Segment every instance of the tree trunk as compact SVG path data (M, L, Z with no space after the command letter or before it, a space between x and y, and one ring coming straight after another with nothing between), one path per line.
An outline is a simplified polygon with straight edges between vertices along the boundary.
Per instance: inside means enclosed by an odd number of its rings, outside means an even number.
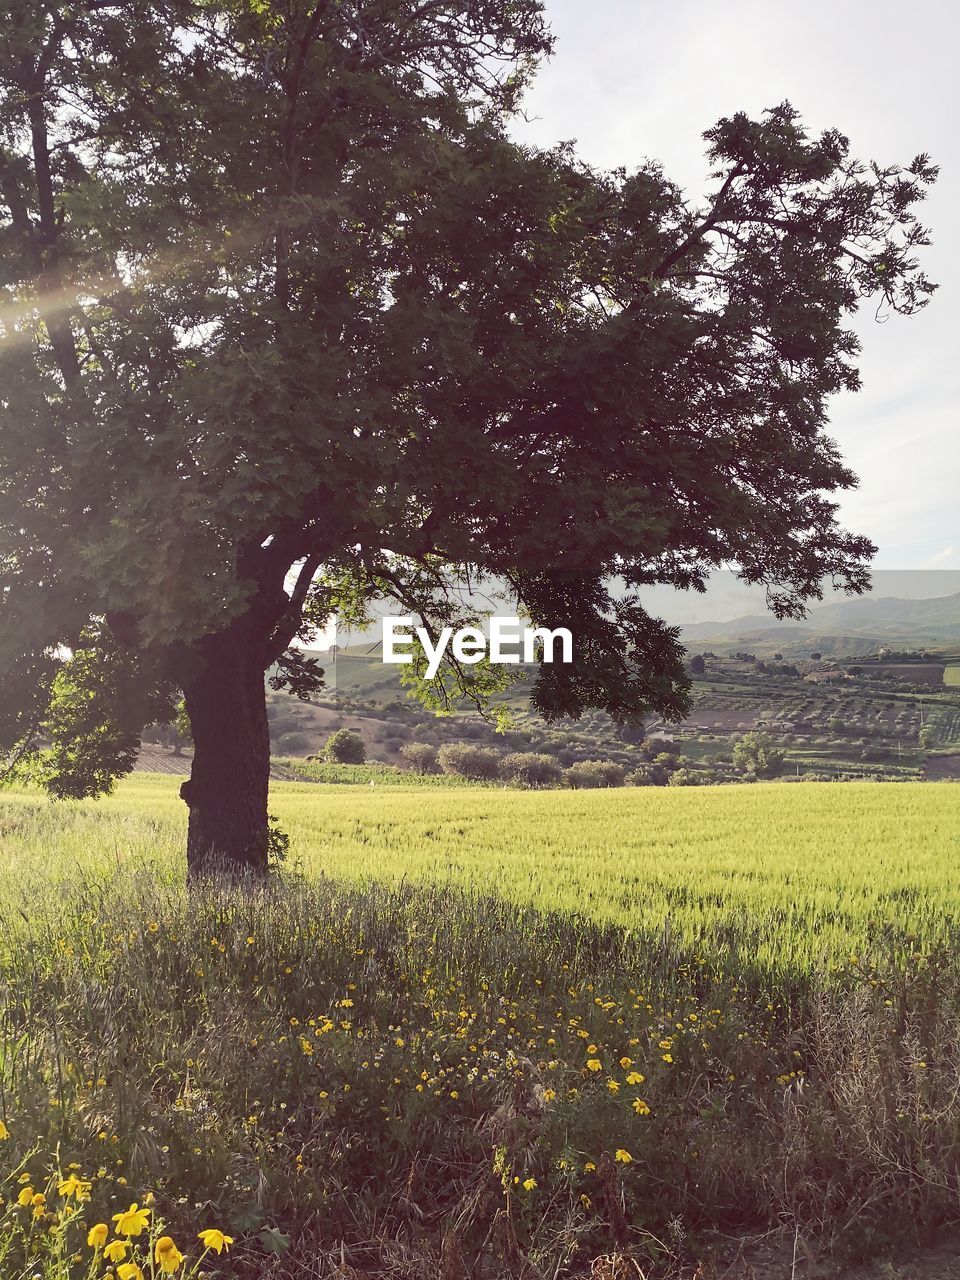
M181 786L181 795L189 807L187 862L189 879L211 875L265 876L268 869L268 796L270 748L262 658L263 633L252 616L247 614L217 636L202 640L195 651L199 661L196 673L184 684L184 697L193 735L194 752L190 779Z

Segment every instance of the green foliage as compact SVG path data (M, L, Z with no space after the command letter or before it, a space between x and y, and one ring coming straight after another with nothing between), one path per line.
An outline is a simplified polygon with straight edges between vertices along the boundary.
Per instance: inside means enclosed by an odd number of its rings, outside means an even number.
M733 762L741 771L753 773L759 778L768 779L776 777L782 772L786 757L783 750L775 746L773 740L768 734L761 732L751 732L743 735L735 742L733 750Z
M438 772L438 764L437 751L431 744L414 742L404 744L401 748L400 754L407 762L412 772L421 775L434 774Z
M324 754L329 761L342 764L363 765L366 760L366 749L363 738L357 732L344 728L332 732L324 748Z
M531 752L519 752L507 755L500 761L500 776L506 780L526 787L537 788L555 785L560 782L562 775L561 767L555 758L546 754Z
M565 785L573 789L615 787L623 785L625 774L623 767L608 761L593 760L575 763L563 771L563 778Z
M474 746L466 743L447 743L440 747L438 754L438 762L444 773L475 781L488 781L499 777L502 754L492 749Z
M40 731L49 745L34 755L30 772L56 797L77 799L109 793L117 777L130 771L136 759L143 724L174 717L173 692L169 687L151 688L135 656L118 648L111 637L89 632L81 636L81 645L60 667L52 683L50 703Z

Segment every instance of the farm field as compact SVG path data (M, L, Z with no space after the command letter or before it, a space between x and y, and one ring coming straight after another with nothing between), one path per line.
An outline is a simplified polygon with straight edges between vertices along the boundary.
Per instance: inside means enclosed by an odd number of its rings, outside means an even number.
M270 806L292 841L280 880L258 894L182 885L184 812L173 776L137 774L102 801L58 804L25 790L0 793L0 973L7 1011L0 1027L0 1116L13 1195L0 1216L17 1239L19 1177L53 1201L67 1168L91 1182L73 1227L81 1259L86 1226L152 1194L166 1230L187 1243L213 1224L235 1237L231 1255L204 1261L210 1277L375 1276L589 1276L595 1259L627 1250L649 1279L786 1274L781 1269L730 1270L730 1242L757 1236L833 1260L869 1257L920 1242L960 1220L960 974L955 937L960 900L960 793L953 784L777 783L722 788L528 792L478 787L273 783Z
M712 789L637 788L582 792L526 792L450 785L446 777L418 785L381 787L274 782L271 807L291 839L294 863L307 877L323 874L340 880L455 886L544 911L579 914L592 922L655 936L666 929L686 945L740 948L758 970L814 970L865 942L869 923L894 923L927 943L948 935L960 917L960 791L948 784L770 784ZM10 874L26 857L44 879L70 873L74 864L178 863L186 817L174 779L137 773L106 800L57 808L24 792L0 800L3 873ZM37 846L40 830L54 841L44 854Z

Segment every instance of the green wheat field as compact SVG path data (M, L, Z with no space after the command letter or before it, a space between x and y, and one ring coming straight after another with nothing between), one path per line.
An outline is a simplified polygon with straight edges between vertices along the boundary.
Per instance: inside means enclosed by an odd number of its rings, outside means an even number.
M288 856L267 889L184 888L184 809L172 777L136 774L99 802L61 803L21 789L0 795L0 985L0 1136L11 1173L0 1212L3 1276L67 1280L104 1274L97 1225L153 1196L152 1250L161 1238L179 1273L240 1278L303 1276L324 1257L368 1275L455 1276L451 1256L485 1274L578 1276L626 1243L652 1276L685 1275L681 1246L708 1250L712 1232L788 1232L825 1242L835 1257L864 1257L928 1234L960 1218L960 964L960 789L950 784L766 784L721 788L632 788L578 792L274 783L270 807L291 840ZM63 1205L48 1236L33 1230L53 1202ZM220 1255L199 1238L212 1229L233 1239Z

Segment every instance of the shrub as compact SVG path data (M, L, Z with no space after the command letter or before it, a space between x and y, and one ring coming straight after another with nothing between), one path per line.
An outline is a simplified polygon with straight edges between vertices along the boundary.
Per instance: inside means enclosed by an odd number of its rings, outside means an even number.
M437 750L431 744L420 742L405 744L401 749L400 754L408 763L412 772L422 775L434 774L438 772L438 765Z
M744 734L736 743L733 750L733 759L736 766L745 772L752 772L759 778L772 778L781 774L785 760L785 755L783 751L775 747L769 735L762 732Z
M689 768L682 767L677 769L669 776L668 785L675 786L695 786L704 785L707 780L702 774Z
M277 744L280 750L287 754L296 755L305 753L311 745L311 739L305 733L298 731L281 734Z
M590 760L577 763L565 770L563 777L566 785L574 789L583 789L613 787L623 785L625 772L622 766L610 761Z
M449 743L443 745L438 752L438 762L444 773L452 774L469 779L486 781L498 778L501 757L499 752L488 748L476 747L466 743Z
M670 774L664 767L654 764L642 766L627 774L624 780L627 786L663 786L668 784Z
M363 739L357 732L343 728L333 733L328 740L325 747L325 755L328 760L338 763L347 764L363 764L366 760L366 749Z
M560 781L562 772L559 763L549 755L537 753L520 752L504 756L500 764L500 776L506 780L527 787L541 787L553 785Z

